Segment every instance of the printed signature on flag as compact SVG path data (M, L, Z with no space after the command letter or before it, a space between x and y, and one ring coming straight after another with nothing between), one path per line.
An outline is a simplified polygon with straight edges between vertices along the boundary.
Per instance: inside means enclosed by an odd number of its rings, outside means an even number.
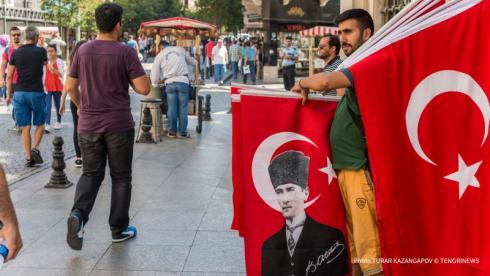
M327 250L317 258L316 262L315 264L313 260L308 260L308 265L306 269L306 276L308 276L309 273L313 273L324 263L328 264L335 260L344 250L345 249L345 245L341 243L339 242L341 241L336 241L336 243L334 244Z

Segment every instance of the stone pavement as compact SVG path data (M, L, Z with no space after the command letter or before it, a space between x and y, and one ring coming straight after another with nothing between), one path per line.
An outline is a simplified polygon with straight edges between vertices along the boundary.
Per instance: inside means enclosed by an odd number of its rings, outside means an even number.
M66 100L67 108L62 119L62 130L54 130L49 134L45 134L40 147L42 156L45 162L40 167L29 168L25 167L25 156L20 133L12 131L13 121L4 101L0 102L0 163L4 164L7 171L7 179L9 183L13 183L38 172L51 167L53 146L52 141L55 136L61 136L64 140L64 146L65 158L70 158L75 156L75 151L72 140L73 130L73 125L71 113L69 106L69 99ZM211 112L222 112L228 110L230 105L228 94L228 88L216 89L216 87L206 86L201 93L203 95L209 94L212 96L211 103ZM133 101L133 114L135 122L139 122L139 113L138 96L132 93ZM52 123L56 122L54 105L53 104L52 115ZM31 133L35 132L31 129Z
M0 161L7 170L7 178L10 184L23 178L45 169L51 166L51 153L53 148L52 141L55 135L63 137L65 143L64 145L65 157L69 158L75 156L75 152L72 140L73 125L69 107L62 118L62 129L54 131L50 134L45 134L40 147L42 156L45 162L40 167L28 168L25 167L25 154L21 138L21 134L12 130L14 124L10 112L8 111L4 100L0 104ZM57 118L52 117L52 124ZM55 115L53 106L52 116ZM34 133L33 128L30 133Z
M131 223L138 227L139 233L135 239L119 244L111 244L108 223L111 183L108 170L86 229L83 251L72 251L66 244L66 220L71 207L75 190L74 186L66 190L44 189L52 170L45 170L15 183L10 188L19 219L24 247L17 259L5 265L0 275L192 275L245 275L243 241L229 227L232 219L231 154L231 115L225 113L229 105L229 95L213 91L213 112L213 122L204 122L202 135L195 134L195 119L191 119L189 127L192 137L188 139L174 139L166 138L159 144L136 144L133 165L133 196L130 211ZM71 181L76 182L82 170L73 167L73 158L67 161L66 173Z

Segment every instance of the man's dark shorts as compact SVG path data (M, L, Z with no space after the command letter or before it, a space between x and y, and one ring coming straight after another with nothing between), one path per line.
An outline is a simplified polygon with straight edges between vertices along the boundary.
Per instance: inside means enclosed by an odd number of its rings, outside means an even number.
M45 94L41 92L33 92L15 91L13 99L15 113L16 119L16 124L20 127L33 125L37 126L44 125L45 121L46 111Z

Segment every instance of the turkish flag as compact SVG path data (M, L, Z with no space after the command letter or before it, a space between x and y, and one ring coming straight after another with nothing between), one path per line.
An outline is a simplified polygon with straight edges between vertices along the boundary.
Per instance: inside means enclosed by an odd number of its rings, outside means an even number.
M490 1L485 0L460 13L419 31L393 43L350 67L365 129L369 158L374 180L382 257L386 275L490 275L490 158L488 133L490 116Z
M343 275L348 273L348 247L345 228L344 209L335 173L330 163L329 130L337 104L331 100L311 100L306 106L302 106L298 95L263 91L242 91L240 97L240 138L233 138L233 142L240 142L239 149L240 167L239 172L233 170L240 178L240 219L245 241L245 252L247 275L284 275L284 273L299 275ZM278 189L286 183L306 183L289 179L290 175L297 177L298 166L292 166L288 163L280 165L278 170L271 169L272 163L279 164L274 161L289 155L298 156L306 161L307 188L309 193L299 204L304 204L304 211L307 217L292 256L286 246L285 221L294 206L279 200ZM277 184L278 178L287 179ZM237 111L233 106L233 117Z

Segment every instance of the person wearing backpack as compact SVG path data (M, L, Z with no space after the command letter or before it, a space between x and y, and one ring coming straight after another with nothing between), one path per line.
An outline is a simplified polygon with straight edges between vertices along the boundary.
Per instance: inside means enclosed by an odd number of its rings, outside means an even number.
M6 83L6 73L7 73L6 69L8 65L13 53L19 48L21 44L20 42L21 32L19 28L14 26L10 30L11 44L7 46L2 56L2 62L0 68L0 87L5 87ZM15 124L14 126L14 130L19 130L16 121L15 116L15 112L12 107L12 117ZM13 76L12 85L15 87L18 77L16 69Z

